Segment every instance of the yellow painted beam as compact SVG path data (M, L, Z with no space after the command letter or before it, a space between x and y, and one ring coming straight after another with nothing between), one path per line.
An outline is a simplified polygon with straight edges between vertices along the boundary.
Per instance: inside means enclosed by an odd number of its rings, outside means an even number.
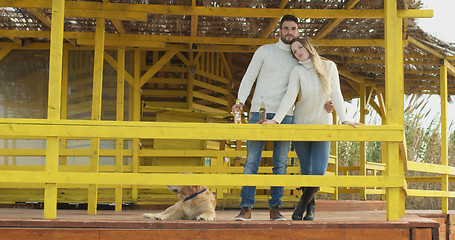
M196 75L200 75L209 79L217 81L221 83L227 84L231 81L229 79L219 76L215 74L210 73L206 71L204 71L200 69L198 69L196 73Z
M447 69L447 72L451 74L453 76L455 76L455 67L446 60L444 60L444 65Z
M362 84L366 83L365 82L364 76L344 70L339 70L339 74L356 82L357 83Z
M0 62L13 48L11 47L3 47L0 51Z
M193 92L193 95L194 97L206 100L216 103L226 106L230 105L229 104L229 101L225 99L220 98L211 96L209 95L197 92Z
M142 86L167 63L171 60L178 51L176 50L169 50L171 51L167 51L164 56L161 57L159 61L154 64L147 72L140 77L139 82L139 86Z
M65 0L56 0L52 2L52 15L51 42L50 56L48 96L48 105L47 118L51 121L59 120L61 116L61 95L63 59L63 43L64 21ZM46 162L45 169L46 174L54 174L58 172L59 150L59 140L58 136L47 137L46 146ZM44 191L44 203L45 207L44 212L44 218L48 219L52 219L56 218L57 204L57 183L46 183Z
M92 103L92 107L91 120L101 120L102 92L103 73L104 57L104 48L105 26L105 18L96 18L96 29L95 38L96 40L94 58L93 85ZM95 173L99 171L99 158L100 138L95 137L91 139L90 171ZM97 211L97 204L98 188L97 184L90 184L88 188L88 209L87 207L88 214L96 215Z
M386 124L400 125L404 130L404 115L403 111L404 107L403 98L404 91L403 70L403 54L402 31L402 20L398 13L396 0L384 0L385 17L384 21L385 25L385 67L386 107L387 111ZM398 220L404 213L404 195L401 188L386 188L387 210L387 220ZM385 160L387 163L387 175L392 176L401 177L404 181L404 167L399 156L399 143L384 143L385 151Z
M198 19L198 15L191 15L191 34L189 35L193 36L197 36ZM192 0L191 2L191 6L194 7L196 6L196 0ZM190 50L192 47L193 46L190 46Z
M28 11L32 13L35 16L45 25L49 27L51 27L51 20L41 9L37 8L29 8Z
M135 40L131 39L127 40L119 39L108 39L104 42L106 46L116 46L133 47L150 48L165 49L167 45L165 42L155 41L151 41ZM77 43L78 45L87 46L91 46L95 45L95 39L93 38L79 38L77 39Z
M123 121L124 117L124 92L125 72L126 74L125 67L125 48L118 48L117 65L117 83L116 106L116 121ZM123 145L124 139L116 139L115 171L117 173L122 173L124 170L123 165L124 149ZM123 197L123 189L122 185L115 185L115 211L118 212L122 211Z
M118 32L124 34L126 33L126 30L121 20L117 19L111 19L111 21L115 27ZM111 0L107 0L107 2L111 2Z
M197 86L212 90L220 93L225 94L227 95L230 90L220 87L215 86L201 81L195 80L193 80L193 84Z
M450 198L454 198L455 196L455 192L450 192L431 190L421 190L411 189L407 189L406 192L407 196L410 197L433 197Z
M193 64L191 64L189 59L184 56L181 52L179 52L175 55L188 67L189 67Z
M449 162L448 145L447 106L448 92L447 72L448 72L446 64L440 64L440 89L441 111L441 117L440 115L441 121L441 165L448 166ZM446 174L441 174L441 191L449 191L449 176ZM442 204L442 213L447 214L449 209L449 202L447 197L443 197L441 200ZM443 63L450 64L446 59Z
M119 69L118 66L118 61L115 60L109 53L105 51L104 53L104 57L107 62L116 70L118 74L122 74L123 75L125 80L132 86L134 81L132 76L124 69Z
M407 164L407 170L413 171L428 172L440 174L455 175L455 167L447 166L436 164L422 163L418 162L408 161Z
M63 46L64 24L64 12L65 2L62 0L55 0L52 6L52 13L53 15L51 33L50 61L49 72L49 83L48 106L47 110L48 118L52 120L60 119L61 113L61 97L62 77L63 55Z
M317 39L321 39L325 37L328 34L345 19L343 18L335 18L337 19L332 19L318 31L314 38ZM361 0L351 0L344 5L344 9L351 9Z
M16 37L6 37L9 39L19 47L22 47L22 40Z
M163 90L157 89L144 89L140 92L142 92L142 95L149 96L187 96L187 91L185 90L169 90L161 89Z
M150 44L156 44L156 42L179 43L216 44L219 45L237 45L258 46L267 44L276 43L277 39L262 39L240 38L212 37L171 36L151 35L127 34L122 34L106 33L106 41L120 41L126 45L128 41L132 41L132 43L138 43L139 41L150 42ZM380 39L313 39L312 44L319 46L384 46L385 44L384 40ZM47 38L50 38L50 31L35 31L13 30L0 30L0 36L9 37ZM94 39L94 33L86 32L65 32L64 35L65 39L81 39L81 41L88 41L87 43L94 40L83 40L86 39ZM407 40L403 41L403 46L407 46ZM252 49L244 48L248 51Z
M426 52L435 56L439 58L443 58L446 57L437 51L429 47L423 43L414 38L410 36L408 38L409 43L417 47Z
M104 46L105 24L105 18L96 18L96 35L95 37L96 41L94 59L93 83L92 106L92 120L101 120L102 91L103 72L104 54Z
M366 114L365 111L368 104L367 97L367 90L365 84L360 84L359 88L360 102L360 120L359 118L360 123L365 123ZM362 141L363 142L359 142L360 147L359 148L359 175L364 176L368 175L367 174L366 162L367 162L366 142ZM360 188L359 196L360 194L360 200L367 200L366 189L364 188Z
M67 3L67 11L74 15L81 17L81 11L86 11L95 12L102 9L104 13L122 13L125 15L129 13L133 14L142 13L172 15L188 15L234 17L280 18L286 14L292 14L299 18L384 18L385 14L384 10L378 9L371 10L363 9L281 9L259 8L212 7L192 6L169 5L147 4L108 3L88 2L70 2ZM32 1L34 0L5 0L0 3L0 7L7 7L28 8L32 7L39 8L50 8L51 0ZM404 18L429 18L433 17L433 10L428 10L407 9L409 10L398 10L398 16ZM109 18L110 16L97 15L97 17L105 17Z
M391 126L387 125L381 126L360 126L356 129L349 126L303 125L279 125L265 126L253 124L245 124L193 123L146 122L138 122L134 121L122 122L103 121L79 120L63 120L59 121L19 119L0 119L0 137L4 138L17 137L35 137L54 136L80 138L90 138L94 137L107 138L146 138L169 139L237 139L260 140L293 140L306 141L310 140L327 141L383 141L402 142L403 138L403 129L401 125Z
M88 172L84 173L76 172L58 172L54 174L48 174L44 172L34 171L6 171L2 170L0 173L0 182L21 183L55 183L59 184L63 183L68 184L101 184L108 185L126 184L147 186L148 185L202 185L210 183L210 186L241 186L248 185L264 187L271 186L299 187L301 182L305 182L306 186L313 186L332 187L336 186L351 187L404 187L404 182L398 177L374 176L330 176L300 175L244 175L238 174L234 175L230 174L171 174L117 173L94 173Z

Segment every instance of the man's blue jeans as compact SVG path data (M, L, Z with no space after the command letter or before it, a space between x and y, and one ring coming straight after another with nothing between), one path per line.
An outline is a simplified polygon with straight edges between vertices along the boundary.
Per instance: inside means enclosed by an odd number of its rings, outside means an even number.
M243 173L246 174L258 174L258 169L261 161L262 151L266 141L247 141L247 157ZM286 168L287 158L290 147L290 141L273 141L273 174L282 175L286 175ZM252 207L255 202L255 198L256 186L243 186L241 192L241 207ZM284 191L284 187L271 187L270 193L272 198L269 201L269 207L280 206L282 203L281 199ZM256 124L259 120L259 116L258 112L251 112L249 122L251 124ZM293 124L293 116L286 116L280 124ZM267 119L271 119L274 117L275 113L267 113Z
M327 141L293 141L292 144L297 155L300 163L301 175L325 175L327 167L330 152L330 148L331 142Z

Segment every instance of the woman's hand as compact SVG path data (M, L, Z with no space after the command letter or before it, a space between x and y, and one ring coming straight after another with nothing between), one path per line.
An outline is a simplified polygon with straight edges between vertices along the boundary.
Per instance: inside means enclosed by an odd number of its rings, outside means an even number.
M263 124L278 124L278 122L274 120L267 120L263 122L261 123Z
M344 125L351 125L356 128L357 128L357 125L365 125L362 123L347 121L345 121L341 123Z

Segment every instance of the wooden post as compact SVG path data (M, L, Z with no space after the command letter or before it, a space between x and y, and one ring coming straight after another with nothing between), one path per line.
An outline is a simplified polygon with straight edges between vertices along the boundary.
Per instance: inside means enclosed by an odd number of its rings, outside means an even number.
M63 45L64 23L65 0L52 0L52 23L51 34L50 57L49 75L48 106L47 116L49 120L59 120L61 115L61 89L62 85ZM46 160L45 171L50 175L57 173L58 169L59 153L59 137L48 137L46 147ZM50 182L45 184L44 195L44 218L49 219L55 219L57 211L57 184Z
M403 47L402 46L402 19L398 16L396 0L384 0L385 16L385 79L386 101L386 113L387 125L398 125L404 127L404 115L403 111L404 107L403 99L404 91ZM404 213L404 194L401 188L386 188L387 210L387 220L398 220ZM387 171L387 176L398 176L402 177L404 182L404 167L399 157L399 143L384 143L386 149Z
M134 73L133 96L133 121L140 121L140 115L141 101L140 103L141 96L140 87L141 89L140 76L141 70L140 72L141 53L139 49L134 49ZM133 139L133 146L132 173L138 173L139 171L140 160L139 159L139 150L140 139ZM138 185L133 185L132 188L132 202L136 204L138 199Z
M102 110L101 112L102 100L102 92L103 70L104 56L105 22L105 18L97 18L96 21L95 46L94 61L93 84L92 105L92 120L96 121L101 120ZM99 160L100 138L91 138L90 172L99 172ZM97 212L97 206L98 184L90 184L88 191L88 214L95 215Z
M125 76L125 48L118 48L117 69L117 89L116 112L116 121L123 121L124 111L124 82ZM116 139L116 143L115 170L118 174L123 172L123 139ZM118 212L122 211L123 197L123 191L122 185L116 185L115 190L115 211Z
M366 88L365 83L361 83L359 87L360 101L360 121L361 123L365 123L365 116L367 96L366 95ZM362 176L366 176L366 142L359 142L360 146L359 152L360 156L359 161L359 175ZM360 187L360 200L367 200L366 192L366 188L362 187L361 189Z
M442 60L440 67L440 89L441 111L441 165L448 166L448 141L447 120L447 100L448 96L447 75L447 71L446 60ZM441 190L447 192L449 191L449 174L441 174ZM441 197L442 205L442 213L447 215L449 206L448 197Z

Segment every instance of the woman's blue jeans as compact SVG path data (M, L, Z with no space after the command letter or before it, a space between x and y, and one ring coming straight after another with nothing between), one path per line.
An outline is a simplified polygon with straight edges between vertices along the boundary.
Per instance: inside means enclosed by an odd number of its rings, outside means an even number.
M324 175L326 171L330 152L330 148L331 142L327 141L293 141L292 144L297 155L299 160L300 165L301 175Z
M258 170L260 163L263 149L266 141L247 141L247 157L243 173L246 174L258 174ZM286 168L287 158L290 147L290 141L273 141L273 174L280 175L286 175ZM256 186L243 186L241 192L241 207L252 207L255 202L255 198ZM284 187L271 187L270 193L272 198L269 201L269 207L280 206L282 203L281 199L284 191ZM251 124L256 124L259 120L258 112L251 112L249 122ZM293 116L287 116L283 119L282 124L293 124ZM267 113L267 119L271 119L274 117L275 113Z

